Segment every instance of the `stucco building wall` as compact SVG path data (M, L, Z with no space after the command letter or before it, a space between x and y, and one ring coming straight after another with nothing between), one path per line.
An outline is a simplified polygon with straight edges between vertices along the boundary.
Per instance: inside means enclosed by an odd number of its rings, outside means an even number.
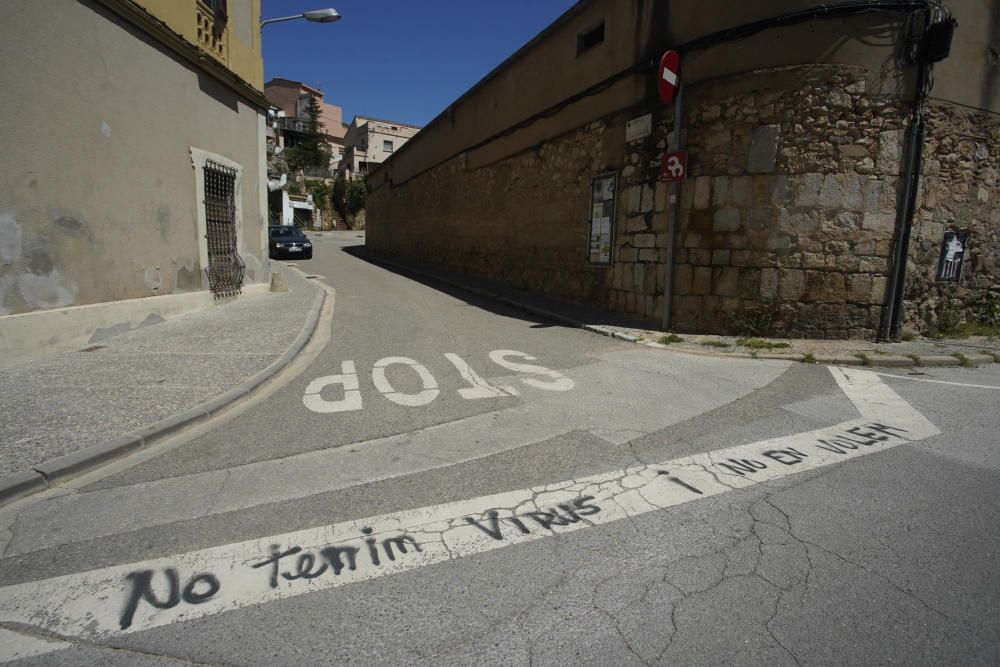
M779 13L814 6L814 2L730 3L616 3L583 1L454 104L369 178L368 245L376 252L433 263L660 321L663 315L668 247L667 187L658 182L660 156L670 144L673 106L658 101L652 71L626 76L535 121L494 137L528 114L501 99L525 99L543 110L630 64L649 60L666 48L718 30ZM903 144L914 92L915 69L903 60L904 16L867 14L774 29L698 52L685 68L685 122L690 178L682 188L672 292L674 328L722 332L752 318L790 336L874 336L883 315L901 180ZM987 298L1000 278L995 267L996 208L974 208L995 196L994 148L976 148L995 135L1000 101L985 82L996 76L988 29L1000 3L950 2L960 24L955 53L936 68L936 78L964 73L965 82L934 89L930 103L925 187L909 256L907 317L913 326L934 316L933 294L947 292L966 309ZM607 171L620 176L613 265L599 268L586 262L591 179ZM943 230L967 226L977 240L962 288L931 287ZM603 16L607 43L574 57L576 37ZM639 142L625 143L625 122L651 112L654 133ZM940 189L962 201L950 206L934 205L933 196ZM940 167L932 155L943 146L948 152ZM562 76L573 85L548 80Z
M205 242L198 232L199 206L191 148L214 153L242 167L239 206L242 220L240 253L246 265L246 283L267 280L268 272L263 218L264 130L261 112L218 81L175 56L142 31L126 23L97 2L38 1L0 4L0 55L4 95L0 97L4 153L0 191L0 314L206 289L207 283L198 255Z

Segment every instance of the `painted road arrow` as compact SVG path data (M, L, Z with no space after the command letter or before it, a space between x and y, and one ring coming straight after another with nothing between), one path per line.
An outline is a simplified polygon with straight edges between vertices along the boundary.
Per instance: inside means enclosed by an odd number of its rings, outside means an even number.
M941 432L870 371L829 368L862 417L825 428L671 460L657 465L643 465L556 483L419 508L43 580L0 588L0 648L0 662L65 649L78 639L91 642L384 576L616 521L767 482L928 438Z

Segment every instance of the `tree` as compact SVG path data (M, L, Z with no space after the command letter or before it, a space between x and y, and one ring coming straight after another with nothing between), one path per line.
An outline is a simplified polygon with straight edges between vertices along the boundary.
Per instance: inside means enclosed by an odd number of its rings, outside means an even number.
M333 185L332 202L334 209L339 213L346 218L347 212L346 198L347 186L347 182L343 173L338 173Z
M308 125L303 139L298 145L285 150L285 159L290 169L294 171L299 171L308 168L328 168L330 161L330 152L325 149L325 135L323 131L325 126L322 120L322 109L316 97L310 95L306 111L308 115Z
M366 187L364 179L360 178L356 178L347 185L346 194L345 198L348 212L353 215L364 209L366 202Z

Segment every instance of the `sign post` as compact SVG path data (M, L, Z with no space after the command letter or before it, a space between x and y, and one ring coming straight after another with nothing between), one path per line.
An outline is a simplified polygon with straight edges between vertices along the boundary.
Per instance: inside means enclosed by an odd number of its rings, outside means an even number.
M658 85L661 98L666 103L674 102L673 140L670 153L664 154L661 166L661 179L668 175L671 183L668 229L669 240L664 283L664 304L662 320L663 329L669 331L672 325L671 313L672 309L673 274L680 202L681 183L687 175L687 152L681 150L683 145L682 110L683 93L681 78L680 55L672 50L663 54L660 63Z

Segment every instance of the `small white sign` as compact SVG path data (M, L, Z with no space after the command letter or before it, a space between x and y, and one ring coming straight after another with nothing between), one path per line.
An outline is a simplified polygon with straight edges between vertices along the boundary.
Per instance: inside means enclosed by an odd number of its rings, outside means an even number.
M632 142L650 136L652 132L652 114L649 113L642 116L629 120L626 126L626 142Z

